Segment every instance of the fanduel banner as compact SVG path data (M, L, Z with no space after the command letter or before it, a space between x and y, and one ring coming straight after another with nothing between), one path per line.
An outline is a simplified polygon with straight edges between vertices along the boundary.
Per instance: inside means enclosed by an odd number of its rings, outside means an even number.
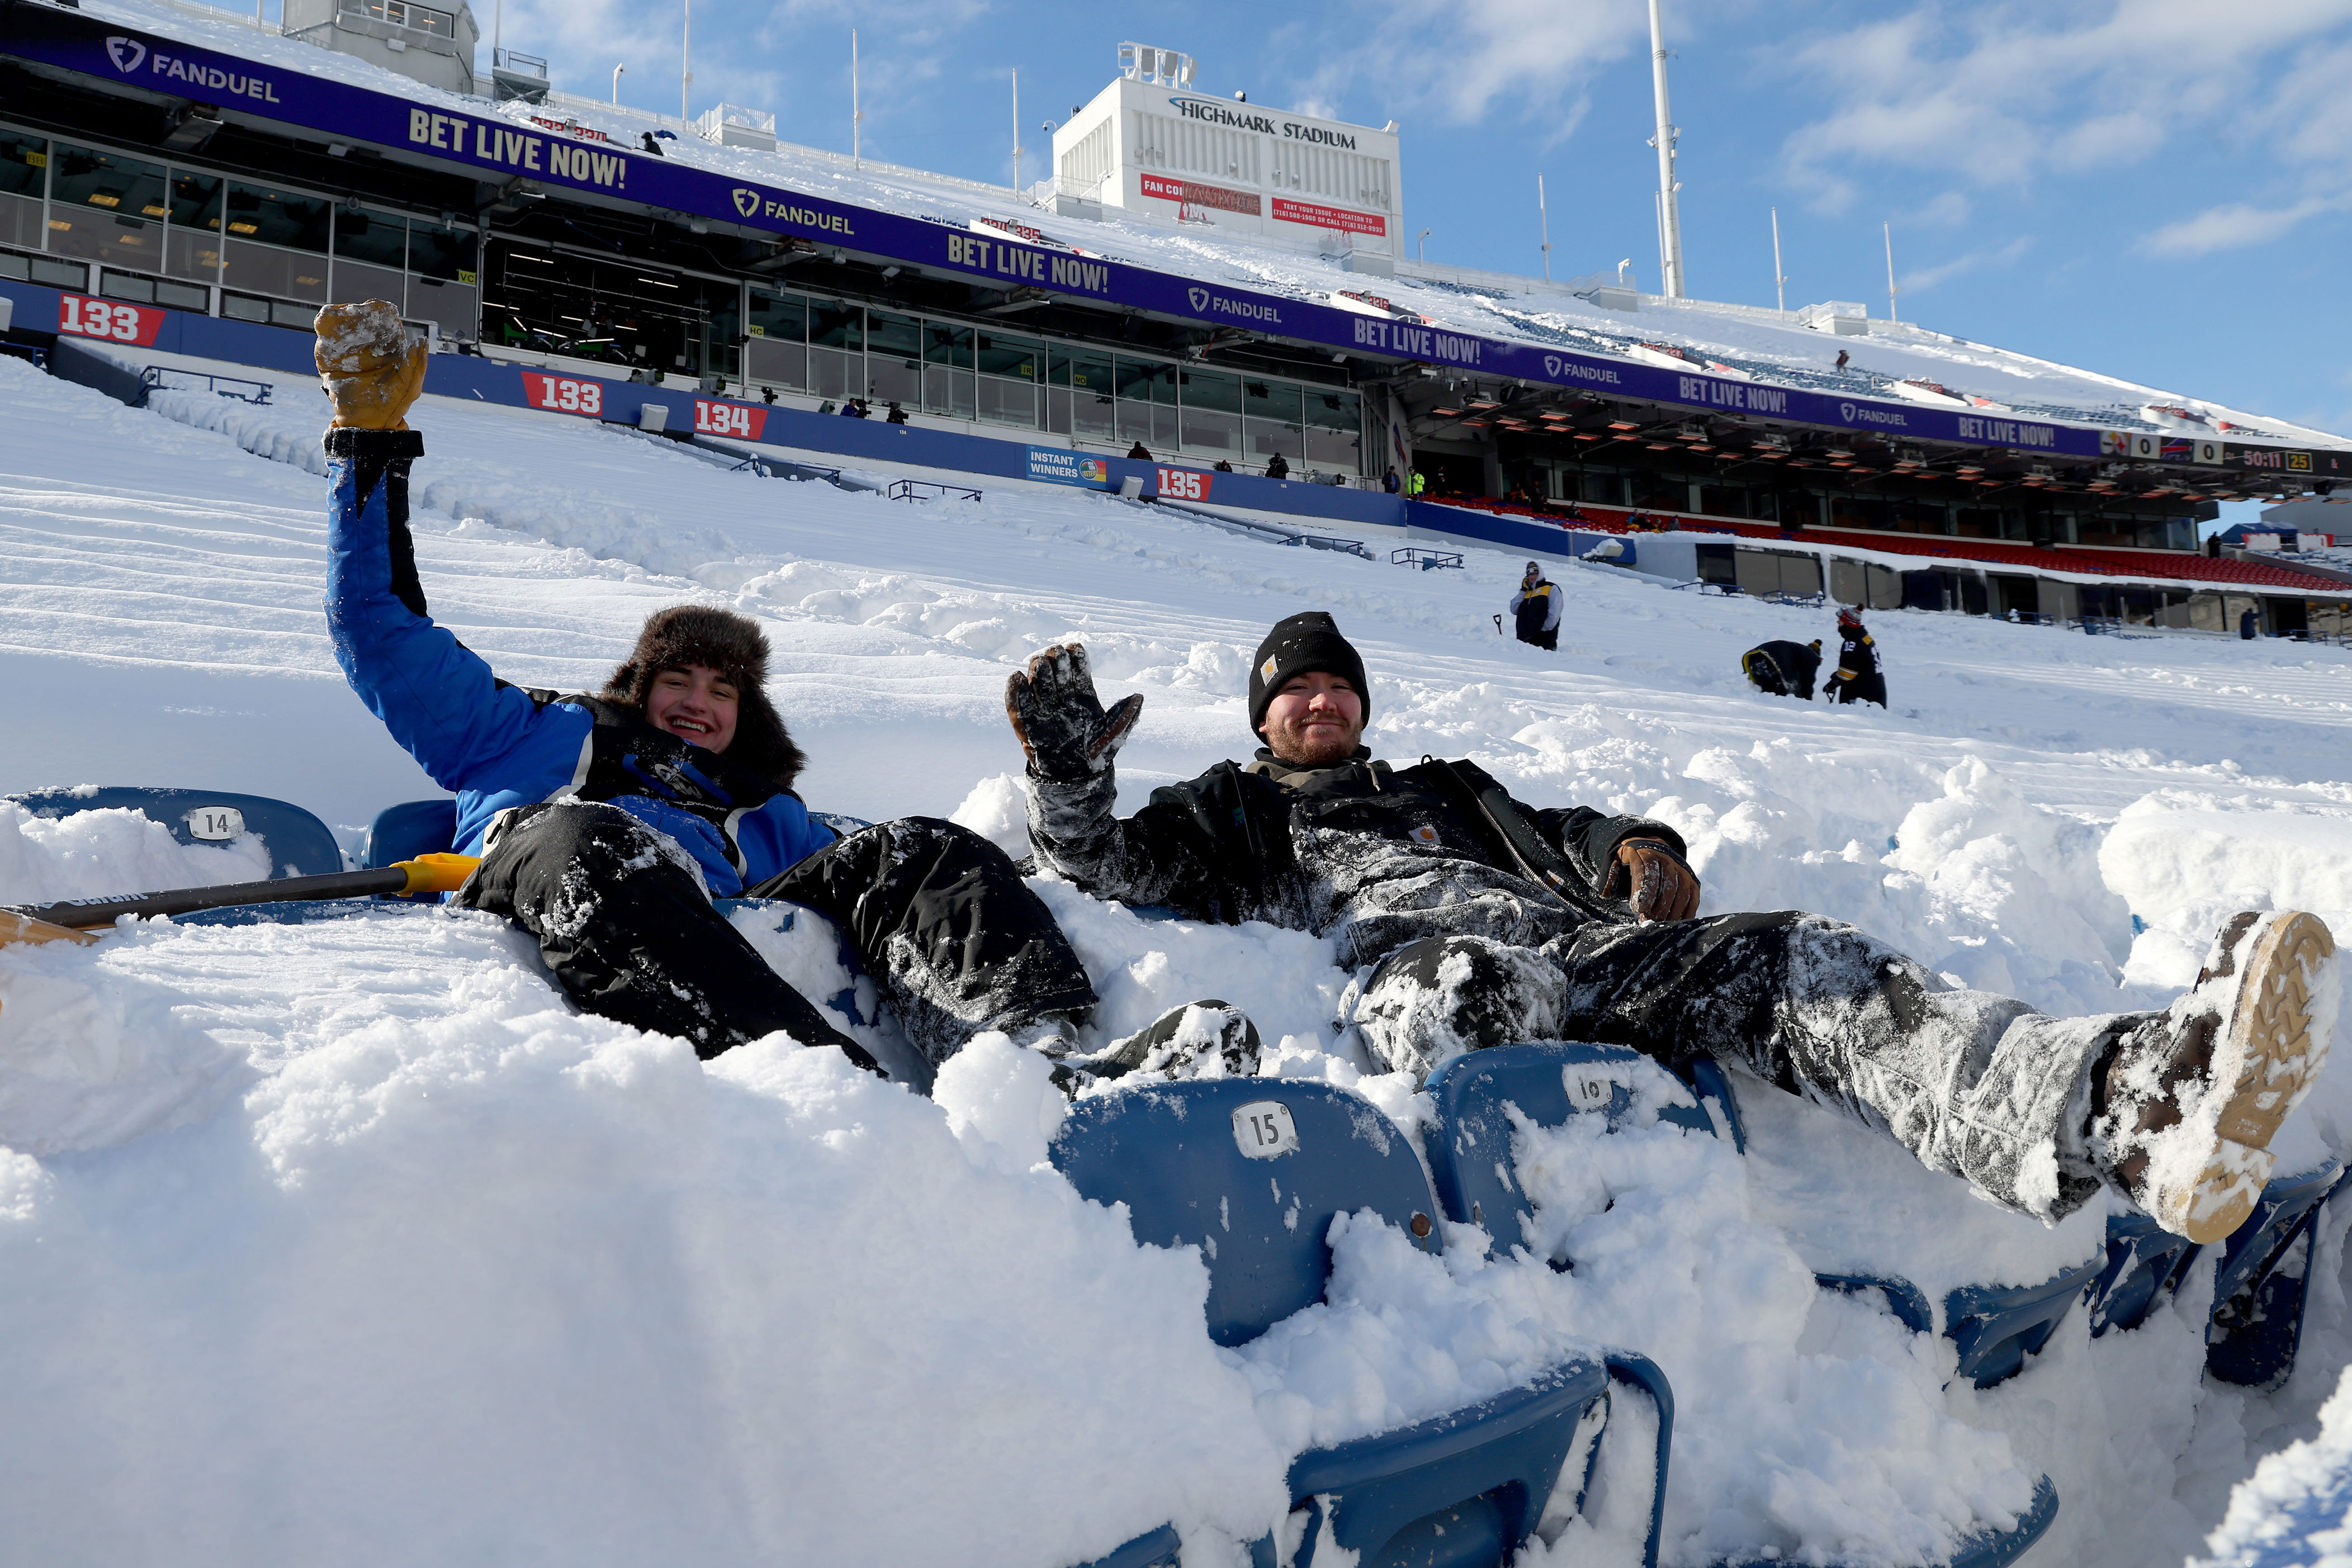
M1310 301L1219 285L766 185L492 114L467 112L119 28L78 13L17 5L0 10L0 53L244 112L326 137L404 151L480 171L486 178L576 189L1009 286L1024 286L1322 345L1415 360L1500 381L1596 391L1632 398L1933 440L2097 456L2100 431L2021 420L1997 421L1906 403L1853 399L1673 371L1361 315ZM1319 208L1295 220L1371 232L1377 218Z

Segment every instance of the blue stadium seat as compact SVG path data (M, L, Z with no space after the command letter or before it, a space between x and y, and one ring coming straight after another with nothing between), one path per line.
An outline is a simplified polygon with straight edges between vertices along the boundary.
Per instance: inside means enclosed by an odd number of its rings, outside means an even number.
M2294 1367L2305 1313L2306 1279L2320 1207L2345 1177L2342 1165L2331 1157L2315 1170L2272 1179L2252 1216L2227 1241L2216 1281L2213 1311L2208 1333L2207 1370L2220 1382L2270 1390L2284 1383Z
M2101 1275L2107 1260L2102 1252L2036 1286L1962 1286L1946 1297L1946 1335L1958 1346L1959 1359L1956 1375L1969 1377L1979 1388L1990 1387L2020 1372L2027 1356L2040 1352L2071 1307Z
M1439 1250L1436 1200L1403 1134L1360 1096L1320 1082L1253 1079L1145 1086L1080 1100L1053 1144L1053 1162L1087 1198L1128 1204L1137 1240L1160 1246L1199 1245L1211 1276L1205 1327L1217 1344L1237 1346L1323 1297L1331 1262L1326 1238L1333 1216L1370 1208L1430 1253ZM1588 1410L1605 1412L1612 1381L1640 1389L1659 1409L1655 1500L1647 1561L1654 1564L1673 1410L1664 1375L1641 1357L1611 1355L1600 1364L1569 1361L1522 1386L1430 1421L1298 1457L1289 1474L1295 1509L1315 1511L1310 1543L1328 1516L1331 1538L1369 1564L1507 1563L1536 1524ZM1147 1535L1102 1562L1139 1568L1163 1562ZM1273 1563L1271 1540L1253 1546L1255 1562Z
M1511 1146L1510 1104L1538 1126L1557 1127L1577 1113L1601 1113L1613 1130L1632 1109L1627 1078L1633 1065L1647 1060L1628 1049L1550 1041L1491 1048L1456 1057L1431 1075L1425 1087L1435 1104L1435 1125L1426 1142L1434 1189L1447 1218L1483 1226L1505 1248L1521 1244L1521 1224L1534 1212L1517 1178ZM1745 1150L1744 1130L1720 1066L1704 1057L1694 1065L1699 1104L1662 1108L1660 1119L1699 1131L1716 1133L1716 1112L1738 1149Z
M2054 1520L2060 1502L2054 1485L2046 1475L2039 1480L2028 1506L2017 1523L2005 1531L1987 1526L1961 1536L1950 1558L1937 1568L2007 1568L2042 1538ZM1787 1559L1773 1559L1734 1564L1719 1564L1717 1568L1788 1568Z
M455 849L457 800L447 798L399 803L381 810L371 823L361 856L362 869L381 869L425 853L449 852Z
M2094 1339L2112 1330L2128 1331L2139 1327L2160 1302L2175 1291L2203 1249L2186 1239L2164 1230L2152 1218L2137 1212L2109 1216L2106 1230L2105 1267L2085 1298Z
M241 831L257 833L269 852L273 877L332 873L344 870L343 856L331 831L312 813L279 800L228 792L142 787L109 787L86 789L62 789L7 796L39 818L59 819L89 810L120 809L136 810L171 831L184 844L225 841ZM125 889L125 893L160 890Z

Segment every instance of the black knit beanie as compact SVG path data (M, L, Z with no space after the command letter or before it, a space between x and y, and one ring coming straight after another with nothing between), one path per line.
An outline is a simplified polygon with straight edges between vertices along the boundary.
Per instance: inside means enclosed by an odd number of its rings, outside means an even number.
M1360 655L1339 632L1329 612L1307 611L1276 622L1259 646L1250 675L1249 715L1253 731L1260 730L1272 699L1294 675L1318 671L1347 678L1360 698L1364 722L1369 723L1371 711L1370 692Z
M647 619L628 661L617 667L599 696L642 715L654 677L662 670L699 664L716 671L736 686L739 705L736 735L723 754L730 760L789 789L805 759L763 691L771 646L758 624L748 618L717 607L688 604L661 609Z

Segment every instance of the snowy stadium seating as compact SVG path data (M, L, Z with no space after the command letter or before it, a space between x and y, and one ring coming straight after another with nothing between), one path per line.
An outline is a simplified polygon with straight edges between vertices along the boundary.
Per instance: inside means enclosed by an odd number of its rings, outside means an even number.
M1314 1082L1244 1079L1139 1087L1079 1101L1052 1145L1052 1161L1086 1197L1128 1204L1137 1240L1164 1247L1200 1245L1211 1277L1207 1332L1221 1345L1243 1344L1323 1296L1331 1261L1327 1238L1334 1216L1371 1209L1428 1252L1438 1252L1437 1202L1409 1144L1376 1107L1348 1091ZM1659 1413L1646 1563L1656 1564L1674 1407L1663 1373L1641 1356L1612 1354L1559 1364L1525 1385L1443 1416L1298 1457L1288 1474L1294 1510L1309 1513L1297 1565L1306 1568L1325 1535L1364 1564L1507 1562L1533 1528L1590 1411L1605 1413L1612 1380L1645 1392ZM1172 1561L1172 1532L1156 1531L1099 1562L1135 1568ZM1253 1547L1255 1561L1272 1568L1272 1539ZM1606 1427L1587 1457L1588 1472L1607 1436Z
M135 810L164 827L184 845L226 841L240 831L251 831L266 844L276 876L328 874L344 870L343 858L330 830L312 813L282 800L237 793L158 787L109 787L36 791L6 797L38 817L54 819L97 810Z

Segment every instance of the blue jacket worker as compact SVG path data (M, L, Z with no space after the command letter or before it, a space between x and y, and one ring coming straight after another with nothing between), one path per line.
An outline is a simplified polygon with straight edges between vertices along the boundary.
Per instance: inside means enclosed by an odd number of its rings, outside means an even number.
M1559 588L1543 577L1538 562L1528 561L1520 585L1507 606L1515 617L1517 640L1550 651L1557 651L1562 601Z
M778 1031L877 1064L772 969L711 901L739 895L794 900L835 920L889 998L908 1036L937 1064L977 1033L999 1028L1051 1054L1063 1054L1097 998L1070 945L1003 850L966 830L933 818L837 826L811 812L793 787L804 758L764 692L770 645L755 622L723 609L685 603L656 612L612 676L593 694L529 689L508 683L428 614L407 521L408 473L424 444L402 416L421 392L425 361L390 306L372 302L321 311L317 357L337 412L325 441L330 477L330 558L325 608L336 658L352 688L436 783L457 795L457 848L483 859L453 902L508 916L533 935L551 977L582 1009L690 1041L704 1058Z

